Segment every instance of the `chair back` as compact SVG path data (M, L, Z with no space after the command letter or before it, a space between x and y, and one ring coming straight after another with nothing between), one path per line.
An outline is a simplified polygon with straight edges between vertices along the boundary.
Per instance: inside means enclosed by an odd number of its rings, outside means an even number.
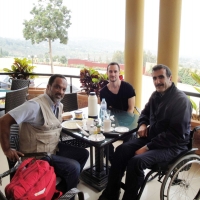
M5 102L5 113L6 113L22 104L26 101L27 91L28 91L28 87L26 87L16 90L11 91L6 93Z
M70 94L65 94L64 98L61 100L61 103L63 103L63 111L66 112L74 110L77 110L78 108L77 93L68 93Z
M17 90L25 87L29 87L30 80L16 79L12 79L11 90Z

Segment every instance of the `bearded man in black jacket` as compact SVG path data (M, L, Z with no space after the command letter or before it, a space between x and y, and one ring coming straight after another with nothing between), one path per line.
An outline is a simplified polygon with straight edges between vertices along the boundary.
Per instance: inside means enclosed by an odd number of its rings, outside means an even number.
M136 199L139 190L144 180L144 170L152 167L155 163L170 161L177 157L182 152L186 150L189 142L190 134L190 124L192 109L190 101L184 93L178 89L172 81L172 77L170 69L166 66L161 64L153 67L152 72L153 81L156 89L152 94L148 102L145 106L138 121L138 134L139 138L132 140L117 147L114 155L114 159L110 170L107 187L99 198L99 200L119 200L120 183L126 169L126 181L125 183L126 187L123 200L131 200Z

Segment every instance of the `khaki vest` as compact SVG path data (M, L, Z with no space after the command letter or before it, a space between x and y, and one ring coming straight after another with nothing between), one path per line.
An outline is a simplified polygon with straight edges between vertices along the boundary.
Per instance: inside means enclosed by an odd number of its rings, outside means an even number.
M19 141L20 151L23 153L44 152L50 153L54 153L55 154L59 140L61 129L61 125L62 119L61 114L63 109L63 105L61 103L59 107L59 112L58 114L59 118L58 120L52 111L52 110L47 100L44 95L41 95L31 100L38 102L40 105L41 109L44 119L44 123L42 126L38 127L34 127L28 123L22 123L20 126L19 137L20 137Z

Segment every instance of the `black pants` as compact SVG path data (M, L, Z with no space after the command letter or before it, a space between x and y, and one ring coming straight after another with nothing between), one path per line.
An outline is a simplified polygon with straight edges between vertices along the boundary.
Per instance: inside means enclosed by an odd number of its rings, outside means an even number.
M54 167L55 172L57 176L61 177L63 181L61 183L57 188L63 192L65 192L77 186L79 179L80 172L81 172L88 158L89 154L88 150L83 148L68 145L60 142L58 145L59 150L56 154L51 156L50 164Z
M106 188L102 193L102 197L112 200L118 200L119 196L120 186L121 180L126 169L126 178L125 185L126 189L122 200L132 200L137 198L138 191L141 186L144 179L144 170L148 168L159 162L171 161L171 160L179 155L183 151L188 147L178 148L170 148L162 149L150 150L142 154L135 156L135 151L144 146L149 142L147 138L138 138L122 144L116 148L116 149L110 171L108 180L108 184Z
M115 145L111 144L109 146L105 148L104 153L104 155L106 155L106 151L108 147L109 149L109 155L108 159L110 162L112 164L114 156L114 146ZM127 136L123 139L123 143L127 142L133 139L137 138L136 133L137 132L133 133L132 134Z

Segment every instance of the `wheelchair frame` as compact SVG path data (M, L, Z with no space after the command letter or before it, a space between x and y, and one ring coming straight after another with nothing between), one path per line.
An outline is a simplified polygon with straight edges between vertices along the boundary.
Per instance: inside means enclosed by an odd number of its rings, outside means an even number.
M143 191L147 183L157 177L159 182L161 183L160 196L160 200L172 200L170 199L177 200L181 199L188 200L200 200L200 186L195 188L191 185L196 183L200 185L200 156L194 153L199 148L192 148L192 142L194 131L200 128L200 127L191 131L190 136L190 141L188 145L188 150L180 155L174 160L169 163L165 162L166 163L159 163L153 166L150 170L146 175L143 183L138 193L137 200L141 198ZM125 190L125 184L121 182L121 188ZM199 170L190 169L195 166ZM199 177L195 176L196 173L199 173Z

